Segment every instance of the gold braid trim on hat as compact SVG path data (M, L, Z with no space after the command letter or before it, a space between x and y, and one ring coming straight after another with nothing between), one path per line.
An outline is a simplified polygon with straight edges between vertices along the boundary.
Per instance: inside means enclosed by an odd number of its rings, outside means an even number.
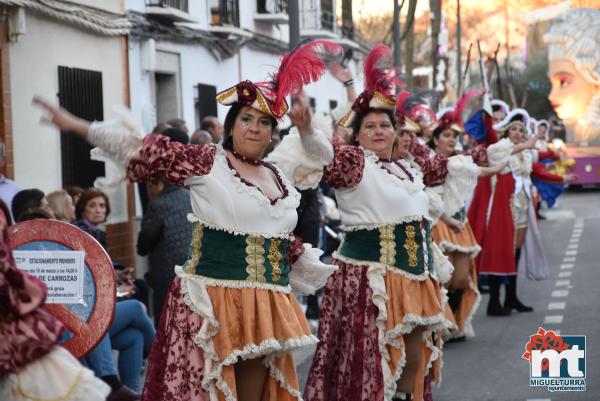
M372 96L373 97L385 104L389 106L395 106L396 102L394 97L393 99L384 95L379 92L375 91Z
M266 114L272 116L277 117L272 111L267 104L267 103L260 89L257 89L257 94L256 99L259 105L260 111L261 111Z
M237 86L235 86L217 95L216 100L220 103L224 101L226 99L234 94L237 90Z
M348 128L346 124L352 115L353 114L353 110L350 110L350 111L346 113L338 123L339 126L346 128Z

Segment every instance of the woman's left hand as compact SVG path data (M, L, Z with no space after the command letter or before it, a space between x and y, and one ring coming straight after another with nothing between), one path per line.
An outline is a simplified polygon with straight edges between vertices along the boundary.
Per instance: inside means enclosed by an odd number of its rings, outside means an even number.
M310 107L305 103L302 94L292 97L293 105L288 115L292 124L297 127L301 136L311 135L312 131L311 126L312 117L312 113Z

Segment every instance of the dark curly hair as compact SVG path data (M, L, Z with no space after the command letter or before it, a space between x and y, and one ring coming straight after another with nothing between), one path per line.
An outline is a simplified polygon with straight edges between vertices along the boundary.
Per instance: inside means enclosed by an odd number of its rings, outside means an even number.
M394 129L396 128L396 122L395 111L386 109L376 108L369 108L363 113L358 113L354 121L351 126L352 132L352 136L350 142L351 145L358 145L358 134L363 120L368 114L373 113L382 113L387 114Z

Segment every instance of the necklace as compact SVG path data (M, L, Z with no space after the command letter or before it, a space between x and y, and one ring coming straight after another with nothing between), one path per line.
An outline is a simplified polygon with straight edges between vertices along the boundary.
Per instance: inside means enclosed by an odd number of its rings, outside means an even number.
M258 166L263 165L263 162L260 160L251 159L239 154L239 153L234 150L231 150L232 155L237 159L241 161L254 166Z

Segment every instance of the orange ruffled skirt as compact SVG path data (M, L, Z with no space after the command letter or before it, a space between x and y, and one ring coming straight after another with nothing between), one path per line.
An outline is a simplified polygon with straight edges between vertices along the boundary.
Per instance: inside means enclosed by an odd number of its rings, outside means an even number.
M149 357L149 367L142 401L209 401L211 392L221 401L238 400L234 367L239 360L262 359L269 372L263 388L263 401L296 401L300 395L294 362L291 354L292 350L317 342L316 337L312 336L310 328L302 310L293 294L264 289L211 286L206 287L213 313L205 314L196 298L188 293L191 287L186 288L182 278L176 277L166 301L156 339ZM207 326L208 319L213 322Z
M438 220L432 231L432 238L438 245L443 252L447 254L454 252L468 253L471 257L467 287L463 291L461 302L454 314L454 322L458 328L458 332L471 336L475 334L470 323L477 309L481 296L477 287L477 269L474 258L481 249L476 240L470 225L467 220L461 233L455 233L443 220ZM449 307L445 308L448 312Z
M330 278L324 291L318 334L320 340L313 360L304 394L305 401L337 401L343 399L378 400L391 399L395 391L396 382L401 376L405 362L405 347L403 335L409 333L417 326L425 326L427 334L423 336L431 339L431 333L440 329L444 321L439 284L429 277L418 280L388 268L353 264L334 258L334 263L340 268ZM423 350L428 366L440 354L432 341L425 341ZM423 381L424 377L420 375L415 381Z
M431 234L433 239L444 253L459 252L471 254L472 259L478 254L481 249L475 238L474 234L469 223L465 222L463 231L459 233L454 232L444 221L438 219L438 222L433 226Z

